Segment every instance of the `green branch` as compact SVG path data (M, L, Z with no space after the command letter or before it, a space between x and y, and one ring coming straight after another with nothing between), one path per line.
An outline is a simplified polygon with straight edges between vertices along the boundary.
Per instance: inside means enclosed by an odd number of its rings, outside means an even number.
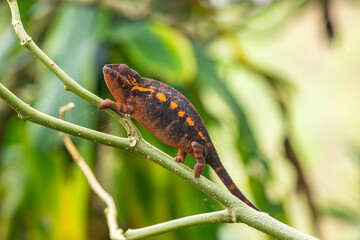
M82 138L98 143L110 146L117 147L122 149L127 148L132 152L133 151L131 147L136 140L133 138L123 138L103 133L73 124L48 115L40 112L31 107L27 104L22 101L18 98L3 85L0 82L0 98L4 100L8 105L14 109L23 120L27 120L46 127Z
M139 229L134 229L136 230L130 229L124 233L124 237L128 240L138 239L141 238L145 238L157 235L158 231L168 231L166 232L177 230L188 227L208 224L221 223L233 223L231 216L227 210L223 210L215 212L208 213L195 215L182 218L170 221Z
M11 23L16 33L20 40L21 45L25 47L39 60L62 81L65 87L65 90L70 91L92 104L98 106L103 100L94 94L90 92L84 88L75 81L69 76L56 64L36 45L32 39L26 32L21 21L18 5L16 0L8 0L9 5L11 10L12 18ZM136 138L141 138L140 134L136 127L130 119L123 114L118 113L110 109L106 109L102 110L112 117L123 125L127 132L129 136L132 136Z
M127 117L110 110L104 111L121 123L126 129L130 138L126 139L113 136L88 129L63 121L40 112L30 107L19 99L0 83L0 97L19 114L22 118L47 127L95 142L119 148L125 151L141 155L149 159L180 177L200 190L225 206L228 210L217 212L192 216L136 230L128 230L125 234L128 239L138 239L143 237L156 235L184 227L217 222L231 222L244 223L263 232L279 239L316 239L284 224L271 217L265 213L261 213L251 208L242 202L225 189L218 186L214 183L202 176L198 179L194 178L192 170L184 165L176 162L169 156L148 143L144 140L131 120ZM8 0L12 15L12 24L19 38L22 45L28 49L64 83L65 89L71 91L97 107L103 100L82 87L72 79L61 69L32 41L30 36L26 32L21 22L18 6L16 0Z

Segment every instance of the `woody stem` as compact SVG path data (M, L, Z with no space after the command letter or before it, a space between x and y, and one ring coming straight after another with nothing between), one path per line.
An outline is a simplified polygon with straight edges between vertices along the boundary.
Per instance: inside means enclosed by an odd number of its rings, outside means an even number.
M65 86L65 90L70 91L92 104L98 107L104 100L84 88L80 85L68 75L53 61L42 51L27 33L24 28L22 24L18 6L16 0L7 0L11 10L12 19L11 23L19 39L22 46L25 47L39 60L51 71L55 74L64 85ZM105 112L123 125L127 132L129 137L133 137L137 139L141 138L141 135L136 127L130 119L123 114L114 111L110 109L105 109L104 112Z

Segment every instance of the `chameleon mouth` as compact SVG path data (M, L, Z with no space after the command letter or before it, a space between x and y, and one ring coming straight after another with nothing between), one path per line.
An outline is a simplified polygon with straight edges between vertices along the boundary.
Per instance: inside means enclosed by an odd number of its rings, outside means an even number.
M103 68L103 72L106 73L110 73L108 72L114 71L116 70L116 66L118 65L115 64L106 64Z
M105 77L105 79L109 79L108 80L112 79L116 79L117 75L116 64L106 64L103 68L103 73Z
M122 75L125 75L131 73L131 71L127 65L125 64L106 64L103 68L103 72L104 74L119 73Z

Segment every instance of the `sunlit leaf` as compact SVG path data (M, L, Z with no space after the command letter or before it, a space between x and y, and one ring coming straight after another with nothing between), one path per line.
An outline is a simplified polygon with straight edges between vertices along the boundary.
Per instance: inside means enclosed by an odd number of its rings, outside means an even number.
M172 84L178 84L178 82L189 81L193 80L197 71L196 62L192 47L188 39L179 32L174 29L162 24L155 22L134 22L136 23L121 24L112 35L112 41L117 42L133 64L135 69L139 69L144 75L154 78L160 78Z

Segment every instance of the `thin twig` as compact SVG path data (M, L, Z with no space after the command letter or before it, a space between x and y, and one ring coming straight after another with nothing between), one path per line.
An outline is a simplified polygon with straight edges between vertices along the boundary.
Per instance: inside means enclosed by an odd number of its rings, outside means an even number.
M294 166L298 176L298 187L304 191L307 200L310 208L311 213L315 223L316 225L318 222L318 215L315 203L313 199L312 198L313 195L311 191L310 186L307 181L307 179L304 172L299 160L294 150L290 140L289 137L285 137L284 144L285 152L288 159L293 165Z
M117 211L116 206L113 199L109 193L107 193L99 183L90 168L84 160L69 136L64 133L60 132L60 134L62 137L65 145L68 151L74 160L80 168L86 177L91 188L106 205L108 207L105 211L109 229L110 231L110 236L115 236L114 232L120 236L122 236L123 230L118 226L117 219ZM71 102L66 105L60 108L59 113L60 111L60 118L65 121L65 115L66 111L73 109L75 106L75 104Z
M146 227L139 229L130 229L126 231L124 235L126 240L141 239L157 235L158 231L162 229L166 229L166 231L172 231L188 227L207 224L222 223L233 223L234 220L228 210L221 210L223 211L211 212L212 213L199 214L178 219Z

